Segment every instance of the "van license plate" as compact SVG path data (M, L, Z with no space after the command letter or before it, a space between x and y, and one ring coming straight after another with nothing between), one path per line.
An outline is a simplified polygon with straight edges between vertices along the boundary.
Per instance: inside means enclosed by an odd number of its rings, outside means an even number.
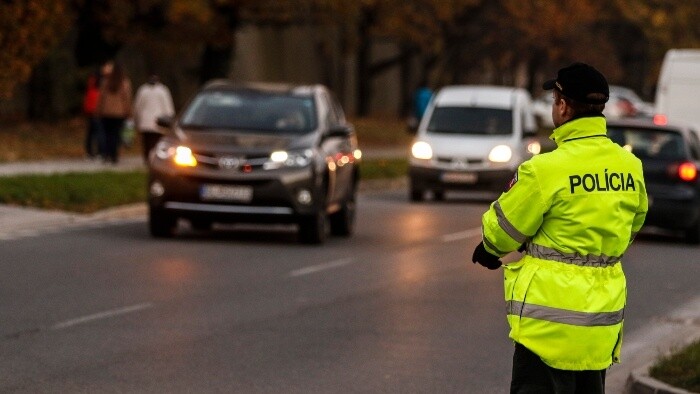
M442 181L446 183L455 183L470 184L474 184L478 181L478 176L476 173L466 172L446 172L442 174Z
M222 201L251 202L253 195L253 188L250 186L219 185L218 185L206 184L208 185L202 185L200 189L200 199L207 201L215 200Z

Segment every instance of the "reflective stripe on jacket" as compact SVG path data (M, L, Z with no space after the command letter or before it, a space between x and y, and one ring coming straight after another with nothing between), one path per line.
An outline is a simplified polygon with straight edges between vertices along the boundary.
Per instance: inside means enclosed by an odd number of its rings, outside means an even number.
M484 245L489 252L502 256L526 244L525 254L520 261L505 265L505 295L511 338L540 356L544 362L554 368L568 370L602 370L619 360L626 293L626 281L621 265L622 256L643 224L647 209L647 200L641 162L632 154L607 138L605 118L600 115L572 120L555 129L552 137L559 146L554 151L536 156L520 166L509 190L499 197L482 217Z

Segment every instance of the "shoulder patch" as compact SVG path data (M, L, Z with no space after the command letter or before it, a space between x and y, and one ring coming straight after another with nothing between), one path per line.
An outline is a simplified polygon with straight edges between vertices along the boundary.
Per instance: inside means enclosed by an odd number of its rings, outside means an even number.
M517 169L514 175L514 176L508 184L506 189L505 192L507 192L517 183L518 179L518 173Z

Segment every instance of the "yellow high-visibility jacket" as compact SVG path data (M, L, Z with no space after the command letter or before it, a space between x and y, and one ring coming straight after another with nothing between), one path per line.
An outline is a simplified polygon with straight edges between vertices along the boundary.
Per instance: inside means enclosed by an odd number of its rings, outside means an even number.
M626 294L626 281L621 264L622 257L644 222L648 206L641 161L632 154L607 138L605 117L591 116L572 120L555 129L551 137L558 145L554 151L536 156L520 165L508 191L504 192L483 216L483 240L486 250L497 256L503 256L525 244L525 254L521 260L504 266L507 317L511 330L509 336L539 356L550 367L566 370L602 370L619 361Z

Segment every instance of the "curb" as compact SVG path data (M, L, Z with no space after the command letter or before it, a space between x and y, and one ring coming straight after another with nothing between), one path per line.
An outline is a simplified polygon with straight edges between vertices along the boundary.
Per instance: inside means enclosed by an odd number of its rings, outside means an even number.
M89 220L102 220L127 219L137 217L146 216L148 212L147 203L143 202L130 204L105 209L89 214L83 216Z
M670 355L685 348L700 339L700 297L697 297L660 319L653 319L657 322L652 329L641 333L645 339L645 349L637 353L637 357L642 361L627 372L627 377L622 392L626 394L691 394L692 392L676 387L649 376L649 370L659 361L660 357ZM623 344L623 360L625 350Z
M625 388L625 393L630 394L693 394L692 392L677 388L660 381L649 376L648 377L647 368L632 371L627 381L627 384Z

